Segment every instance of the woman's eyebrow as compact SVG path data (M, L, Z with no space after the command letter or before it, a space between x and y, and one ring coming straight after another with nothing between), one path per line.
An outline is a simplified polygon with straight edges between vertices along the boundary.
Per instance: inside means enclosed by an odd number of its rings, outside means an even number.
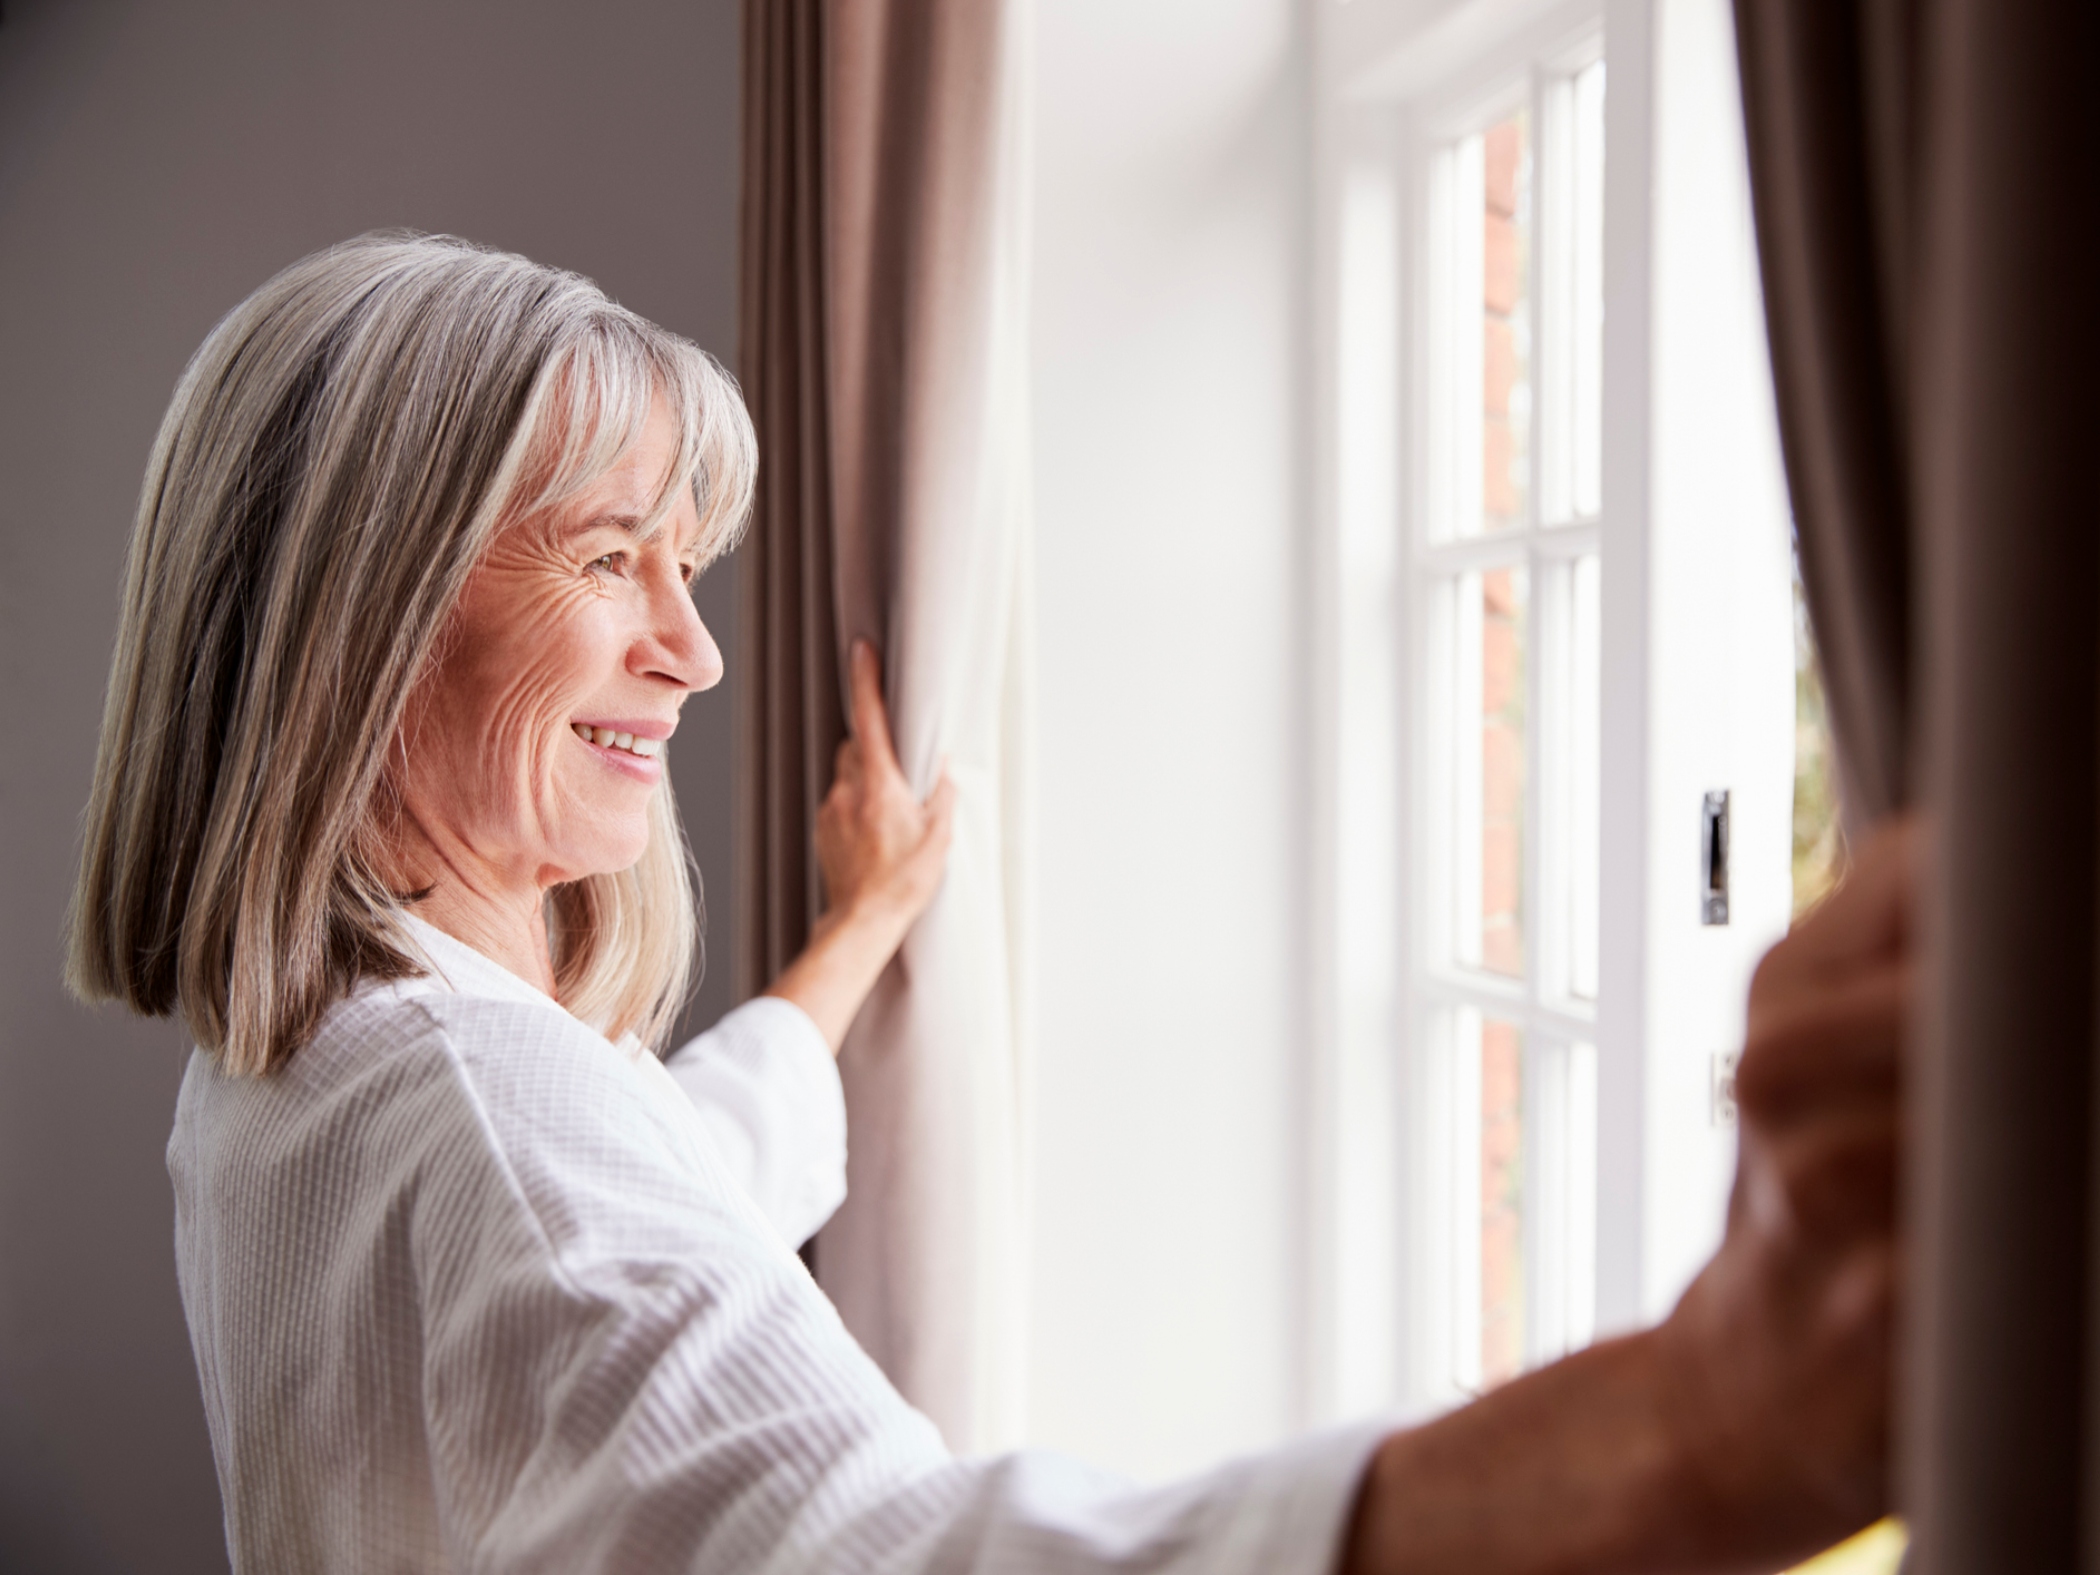
M584 515L573 519L562 533L566 536L578 536L602 528L611 527L621 529L631 533L638 531L642 523L641 515L609 510Z

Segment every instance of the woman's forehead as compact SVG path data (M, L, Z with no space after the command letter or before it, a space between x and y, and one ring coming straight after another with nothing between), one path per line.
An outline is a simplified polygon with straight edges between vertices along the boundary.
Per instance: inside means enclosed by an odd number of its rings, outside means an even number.
M676 500L665 496L687 459L681 426L676 412L660 391L653 398L644 420L617 433L604 410L577 413L569 430L548 446L588 463L595 456L603 468L569 491L571 498L590 508L622 507L643 517ZM609 437L621 444L616 452L606 457L603 446Z
M675 450L669 457L646 455L637 444L609 470L556 506L555 512L571 530L612 523L637 534L653 535L664 530L682 551L696 544L703 527L693 486L676 486L667 499L663 490L673 479L671 472L677 456Z

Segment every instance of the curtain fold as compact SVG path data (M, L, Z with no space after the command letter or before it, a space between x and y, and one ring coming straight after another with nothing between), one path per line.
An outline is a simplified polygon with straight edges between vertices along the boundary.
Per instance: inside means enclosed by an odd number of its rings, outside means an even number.
M738 551L738 709L735 721L735 996L741 1001L759 993L803 947L822 903L811 833L845 727L835 606L826 335L823 72L826 5L814 0L749 0L743 14L738 372L759 440L760 470L750 523Z
M864 1007L841 1058L851 1130L848 1202L817 1240L817 1276L862 1344L958 1449L1000 1448L1020 1437L1024 1354L1029 722L1025 14L1017 0L753 0L746 6L746 222L766 231L744 239L745 383L752 395L764 469L750 547L761 566L742 594L739 647L758 676L739 776L752 814L741 826L762 889L739 893L740 983L754 990L801 945L815 911L808 836L842 726L843 654L863 635L881 649L900 760L922 793L947 763L961 792L944 889Z
M2094 1063L2100 933L2100 489L2090 457L2100 425L2100 316L2090 283L2100 271L2100 220L2093 201L2100 149L2089 88L2100 62L2100 12L2084 0L1737 0L1739 47L1773 358L1806 585L1830 686L1844 787L1861 822L1911 800L1930 812L1906 1201L1910 1292L1903 1378L1900 1499L1914 1526L1913 1568L1941 1574L2100 1568L2100 1259Z
M1737 0L1738 42L1773 372L1806 592L1824 674L1847 816L1860 825L1905 801L1910 729L1910 548L1905 416L1912 147L1908 0Z

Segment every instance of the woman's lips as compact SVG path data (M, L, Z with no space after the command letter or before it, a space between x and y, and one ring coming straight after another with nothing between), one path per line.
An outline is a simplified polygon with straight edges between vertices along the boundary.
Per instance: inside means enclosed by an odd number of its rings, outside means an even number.
M571 724L573 730L584 741L629 752L640 758L650 758L660 753L675 724L621 721L601 723L578 721Z
M638 736L630 724L619 728L577 722L571 725L572 731L591 751L608 765L637 780L655 782L661 771L660 753L670 729L660 724L639 724L655 732L661 729L662 737Z

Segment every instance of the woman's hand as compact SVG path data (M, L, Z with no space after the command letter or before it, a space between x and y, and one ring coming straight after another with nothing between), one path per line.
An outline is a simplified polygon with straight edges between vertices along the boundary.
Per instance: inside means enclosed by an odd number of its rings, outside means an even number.
M940 888L952 834L955 789L946 772L924 803L913 793L894 752L876 653L866 641L856 641L850 657L851 733L837 753L835 780L818 813L814 838L828 905L813 928L810 944L765 992L802 1006L837 1051L863 1001L909 930Z
M951 835L955 791L945 771L931 796L922 804L913 793L895 754L875 651L866 641L855 641L850 664L852 699L851 734L837 749L834 782L816 817L815 844L826 893L826 918L894 930L896 942L931 901L941 882Z
M1385 1440L1361 1487L1341 1566L1347 1575L1464 1569L1475 1575L1779 1569L1871 1521L1885 1509L1890 1365L1897 1275L1896 1182L1901 1131L1899 1089L1910 974L1909 916L1917 831L1900 823L1867 842L1844 886L1765 957L1751 989L1747 1040L1736 1083L1742 1126L1737 1178L1723 1244L1661 1327L1597 1345L1516 1381L1433 1423Z

